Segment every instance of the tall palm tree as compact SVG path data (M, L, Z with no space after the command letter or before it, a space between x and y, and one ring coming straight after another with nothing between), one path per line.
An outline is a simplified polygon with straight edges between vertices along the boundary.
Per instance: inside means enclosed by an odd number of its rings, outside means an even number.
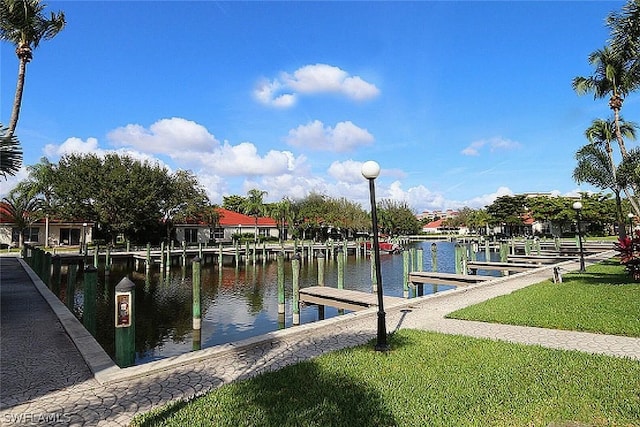
M248 191L246 199L243 202L241 208L243 213L247 215L253 216L255 220L255 229L254 242L257 242L258 234L258 218L264 215L266 210L263 200L264 196L268 194L266 191L262 191L257 189L252 189Z
M615 195L616 209L616 214L618 225L619 237L624 239L625 233L625 221L622 212L622 205L620 197L620 186L616 181L615 164L610 163L609 155L603 146L595 144L588 144L580 149L576 154L576 158L578 163L573 173L573 179L579 184L585 182L601 189L611 189Z
M20 111L25 79L26 67L33 57L33 49L37 48L42 40L49 40L56 36L64 27L66 23L64 12L51 13L50 17L45 16L44 11L46 5L38 0L0 0L0 40L8 41L16 46L16 54L19 60L18 78L12 113L9 124L9 135L13 135L17 124Z
M595 99L599 99L609 96L609 106L612 110L614 114L615 132L616 137L623 159L628 154L625 146L620 124L620 112L625 96L631 92L638 88L638 80L636 78L635 73L629 70L629 63L624 58L616 54L610 47L605 47L590 54L588 61L594 68L594 74L588 77L575 77L572 83L573 89L580 95L588 93L593 93Z
M8 132L8 129L0 124L0 175L6 179L8 175L13 176L21 169L23 155L20 143L16 137Z
M608 160L610 164L610 169L613 176L613 181L617 188L618 193L623 190L629 200L635 212L640 215L640 208L632 194L628 191L628 187L621 187L618 182L616 175L617 167L613 155L613 151L611 145L612 141L617 141L617 128L614 120L595 119L590 127L585 131L585 135L588 141L592 144L604 148L607 154ZM636 140L636 131L637 125L631 122L627 122L620 118L619 129L624 138Z

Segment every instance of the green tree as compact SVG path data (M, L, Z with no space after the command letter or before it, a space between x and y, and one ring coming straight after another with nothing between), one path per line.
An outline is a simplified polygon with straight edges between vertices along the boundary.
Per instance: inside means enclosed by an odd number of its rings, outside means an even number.
M31 188L40 199L47 197L51 211L62 219L91 220L97 224L97 233L114 241L120 233L130 239L151 241L161 232L161 225L173 221L175 217L184 218L200 213L199 208L207 207L208 199L192 173L180 170L173 175L156 163L144 162L113 153L102 157L93 154L83 155L76 154L63 156L56 165L45 159L30 169L29 179L21 184Z
M40 203L38 199L30 196L29 194L19 191L11 191L8 196L2 199L3 203L2 208L2 216L12 223L14 227L18 229L19 233L19 240L18 245L22 249L24 231L31 227L34 222L40 218Z
M326 196L315 192L311 192L304 198L295 202L293 206L295 232L302 230L302 238L306 239L306 233L310 230L321 228L323 226L328 228L331 224L327 219L330 215L330 199Z
M52 13L47 17L44 12L46 5L38 0L0 0L0 40L7 41L15 45L19 64L17 84L11 117L8 129L8 134L13 135L15 131L19 117L24 87L27 64L33 59L33 49L37 48L42 40L49 40L56 36L64 27L66 23L64 12Z
M620 195L620 187L616 180L616 165L610 161L610 157L606 151L606 148L593 144L588 144L580 149L576 154L576 158L578 163L573 173L573 179L579 184L585 182L601 189L611 189L615 194L618 227L621 239L625 236L625 222L622 213L622 205Z
M400 235L413 235L418 234L420 227L419 222L407 202L396 201L389 199L382 199L378 204L377 208L379 225L379 229L384 233L395 236Z
M267 205L267 211L268 215L276 220L278 224L278 228L279 240L282 244L285 235L284 231L287 224L293 222L292 211L292 201L286 197L281 200L277 202Z
M266 191L262 191L257 189L252 189L248 191L248 192L243 204L241 206L241 212L249 216L253 216L255 221L254 236L254 242L257 242L258 238L258 218L266 214L266 208L263 200L264 196L268 194Z
M487 207L487 212L492 218L491 224L497 224L507 228L503 230L506 234L510 235L514 234L514 228L517 228L523 225L523 215L525 214L526 198L524 195L509 196L505 195L497 198L492 204Z
M0 124L0 175L6 179L7 175L14 176L21 168L23 155L19 140L12 134L11 134L7 128Z
M166 186L166 192L161 198L161 208L163 220L165 222L167 233L166 237L169 241L171 238L173 227L176 222L185 222L198 218L205 210L209 204L209 200L204 189L199 183L196 176L190 171L183 170L179 170L169 177Z
M231 195L229 196L223 196L223 202L222 206L224 209L236 212L241 212L243 206L246 202L245 197L238 195Z

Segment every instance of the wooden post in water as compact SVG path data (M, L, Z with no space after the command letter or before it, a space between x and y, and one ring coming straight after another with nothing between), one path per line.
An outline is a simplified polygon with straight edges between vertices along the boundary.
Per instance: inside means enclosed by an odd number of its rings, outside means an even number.
M410 271L409 266L409 254L408 250L404 250L402 251L403 259L403 294L404 298L408 298L409 294L409 275Z
M52 257L51 253L47 252L44 252L44 259L41 278L47 287L51 288L51 273Z
M52 256L53 275L52 280L52 291L56 297L59 297L61 284L61 260L60 255L57 254Z
M278 295L278 315L284 315L285 311L285 283L284 260L284 251L279 251L277 254L277 273Z
M292 266L292 283L293 281L292 297L293 325L299 325L300 323L299 291L300 260L300 253L294 254L291 264Z
M437 245L434 241L431 245L431 256L432 266L431 270L434 272L438 272L438 262L437 249Z
M147 273L150 271L152 262L151 255L151 248L150 243L147 243L146 250L146 255L145 268Z
M424 256L423 252L424 252L422 248L418 248L416 251L415 266L415 271L419 272L423 271L423 256Z
M376 259L374 255L373 245L372 244L369 258L370 258L371 271L370 274L372 286L372 289L373 293L377 293L377 288L378 290L377 284L376 263Z
M105 274L109 274L111 265L111 249L109 244L106 249L105 260Z
M84 270L84 274L83 285L84 289L83 318L82 318L84 326L91 335L96 336L96 320L97 286L97 269L91 265L87 265Z
M337 289L344 289L344 284L345 262L345 254L342 247L338 247L337 252L337 263L338 269L337 276L338 274L337 281Z
M192 270L193 306L193 310L192 322L194 330L201 330L201 260L198 256L192 260Z
M325 259L322 255L317 258L318 278L318 284L319 286L323 286L325 285L324 280L324 275Z
M135 285L129 278L125 277L115 286L115 344L116 362L120 368L125 368L134 365L135 361Z
M454 257L455 273L457 274L461 274L462 272L462 250L463 252L462 246L458 243L456 243L455 246L454 253Z
M99 252L100 248L98 244L97 243L94 247L94 256L93 264L97 269L99 265Z
M490 246L488 238L487 240L486 238L484 243L485 245L485 261L490 261Z
M508 243L503 241L504 242L500 242L500 262L507 262L508 256L509 247Z
M66 296L65 300L67 308L73 313L75 306L75 288L78 266L77 264L69 264L67 268L67 275Z
M166 252L166 263L165 265L167 276L169 275L169 272L171 268L172 260L171 256L172 248L173 244L172 243L169 245L167 245Z

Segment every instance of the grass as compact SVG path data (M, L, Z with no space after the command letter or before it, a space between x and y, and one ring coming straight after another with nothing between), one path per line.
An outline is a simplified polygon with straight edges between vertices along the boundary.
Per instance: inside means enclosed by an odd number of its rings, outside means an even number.
M497 298L451 313L447 317L460 319L568 330L584 331L607 334L640 337L640 283L633 282L622 266L614 259L588 267L585 273L573 273L564 275L562 283L554 284L551 280L545 281Z
M640 426L640 363L634 360L465 337L412 330L401 330L390 336L391 351L387 353L374 352L372 344L339 351L225 386L190 401L179 401L134 418L132 426L462 426ZM562 284L543 282L514 293L455 313L455 317L639 336L640 285L631 283L623 268L613 260L588 268L586 273L566 274Z
M389 339L393 350L387 354L374 352L371 345L339 351L248 380L231 384L189 402L179 402L135 418L133 425L140 426L447 426L520 426L577 425L572 423L601 426L631 426L640 424L640 363L626 359L590 355L572 351L564 351L412 330L400 330Z

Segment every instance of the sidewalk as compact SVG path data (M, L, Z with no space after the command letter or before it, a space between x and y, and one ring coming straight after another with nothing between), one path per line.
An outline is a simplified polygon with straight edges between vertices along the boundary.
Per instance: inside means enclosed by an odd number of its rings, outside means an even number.
M274 370L333 350L365 343L376 336L376 308L271 333L233 344L229 344L121 370L108 362L92 348L84 349L85 362L80 351L59 331L71 329L62 326L36 289L46 294L47 290L39 280L28 275L21 266L21 260L0 258L2 318L0 420L2 425L88 425L125 426L138 412L145 412L176 399L189 398L238 379L248 378L262 372ZM633 338L443 319L443 315L457 309L505 294L551 277L553 270L551 266L498 279L484 284L413 299L386 308L388 332L401 328L415 328L495 339L632 358L640 361L640 338ZM613 253L604 253L586 260L590 263L611 257ZM566 262L563 270L577 270L576 262ZM46 298L54 305L57 299Z

